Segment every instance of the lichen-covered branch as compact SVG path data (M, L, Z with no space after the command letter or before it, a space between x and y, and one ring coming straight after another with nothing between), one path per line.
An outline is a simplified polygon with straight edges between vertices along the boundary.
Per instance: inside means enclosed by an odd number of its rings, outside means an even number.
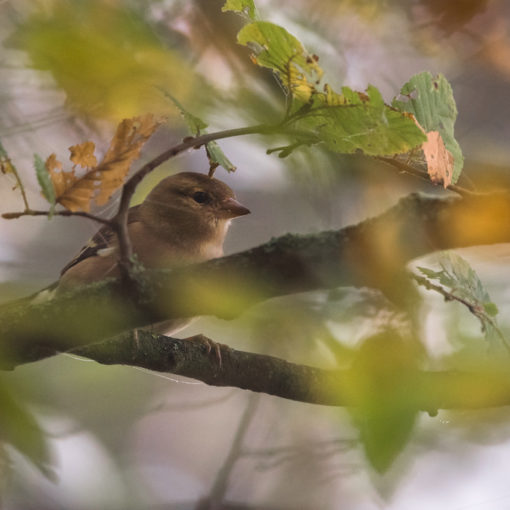
M402 270L408 261L437 250L505 242L510 242L510 195L502 193L481 196L458 198L436 198L412 194L381 215L339 230L307 235L286 235L247 251L173 271L147 271L142 274L137 296L122 292L122 287L116 281L106 281L82 288L43 304L16 303L0 308L0 353L6 367L12 366L113 336L131 328L144 326L161 320L199 315L215 315L226 319L238 316L249 306L273 297L320 289L329 289L341 286L368 286L381 289L394 300L407 300L403 287Z
M169 338L139 330L136 334L128 333L106 341L76 349L72 352L108 365L115 364L129 365L192 378L213 386L229 386L302 402L331 406L357 406L356 396L360 394L355 386L360 383L358 370L332 370L296 364L271 356L239 351L220 345L222 360L221 366L204 344L183 339ZM471 409L510 405L510 378L507 371L482 370L476 373L455 371L418 371L409 380L409 393L415 397L414 405L416 409L430 412L439 409Z

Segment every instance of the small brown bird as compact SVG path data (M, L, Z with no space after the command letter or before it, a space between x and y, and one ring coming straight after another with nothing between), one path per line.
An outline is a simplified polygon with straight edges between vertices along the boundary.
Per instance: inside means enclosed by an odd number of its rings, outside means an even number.
M183 172L164 179L151 191L142 204L129 209L128 222L128 229L133 251L144 266L148 268L168 268L223 256L223 245L231 220L236 217L249 214L249 210L237 201L231 188L221 181L203 174L188 172ZM59 290L119 275L117 256L118 245L116 235L109 226L102 227L73 260L63 268L58 286Z
M223 245L231 220L236 217L249 214L249 210L237 201L231 188L221 181L203 174L188 172L183 172L163 179L149 194L141 204L129 209L128 222L128 229L133 251L144 266L148 268L170 268L223 256ZM88 283L119 275L117 258L118 244L115 234L110 227L106 226L100 229L72 261L63 268L56 292L68 289L80 284ZM186 326L191 320L172 320L157 326L157 331L167 334L172 334Z

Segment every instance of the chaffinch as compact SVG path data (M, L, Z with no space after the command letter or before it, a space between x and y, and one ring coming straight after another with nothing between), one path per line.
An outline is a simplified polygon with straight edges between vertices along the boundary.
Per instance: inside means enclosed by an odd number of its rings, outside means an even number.
M188 172L183 172L164 179L153 189L142 203L129 209L128 220L128 229L133 251L144 266L148 268L168 268L190 263L203 261L223 256L223 245L231 220L236 217L249 214L249 210L237 201L231 188L221 181L203 174ZM117 260L118 245L116 236L110 227L106 226L99 230L77 256L63 268L58 286L59 290L69 288L78 284L88 283L119 275Z
M141 204L130 208L128 216L128 229L133 251L144 266L148 268L170 268L223 256L223 245L231 220L236 217L249 214L249 210L237 201L231 188L221 181L203 174L188 172L183 172L163 179L149 194ZM77 256L63 268L56 292L68 289L76 285L88 283L119 275L117 256L118 244L116 234L106 225L99 230ZM176 320L163 322L156 328L159 333L172 334L188 324L191 320Z

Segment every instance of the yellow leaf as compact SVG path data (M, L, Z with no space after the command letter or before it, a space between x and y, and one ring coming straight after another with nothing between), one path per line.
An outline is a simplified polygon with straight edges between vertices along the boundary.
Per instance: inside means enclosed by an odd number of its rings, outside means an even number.
M152 26L143 16L144 8L136 6L137 2L128 2L105 0L91 0L76 2L65 0L53 0L49 2L30 2L31 12L10 37L10 44L27 52L34 67L51 73L56 83L67 95L67 105L81 114L115 121L153 111L176 115L175 108L157 90L170 89L174 96L185 102L192 96L197 76L177 46L172 47L156 34Z
M84 168L89 168L93 167L97 165L97 160L94 154L95 145L92 141L87 141L87 142L69 147L69 151L71 152L70 159L72 162Z
M444 188L446 188L451 184L452 180L454 164L454 157L446 148L439 132L437 131L433 131L426 133L427 141L423 143L422 148L427 164L427 171L433 183L443 183Z
M111 196L123 183L133 162L138 158L142 147L162 122L161 118L157 119L151 113L143 116L123 120L118 126L116 132L104 157L98 166L93 154L94 146L93 142L88 142L70 147L71 154L70 159L76 165L90 167L93 161L94 165L82 176L77 176L74 169L70 171L62 171L62 165L53 153L46 161L46 167L50 175L55 191L56 201L71 211L89 211L93 201L99 205L105 204Z

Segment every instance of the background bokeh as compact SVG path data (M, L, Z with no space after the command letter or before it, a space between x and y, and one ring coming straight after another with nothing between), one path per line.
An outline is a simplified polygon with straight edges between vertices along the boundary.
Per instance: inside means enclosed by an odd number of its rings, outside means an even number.
M219 508L388 509L483 510L510 506L507 478L510 429L507 410L441 412L435 418L422 414L410 444L385 476L376 475L367 464L346 410L285 401L228 388L211 388L197 382L126 367L106 366L62 354L0 375L12 397L30 411L49 439L57 481L50 481L10 444L3 445L1 497L6 509L196 509L198 500L210 495ZM63 1L5 0L0 3L0 139L23 179L31 206L45 209L33 168L33 154L67 156L68 146L90 139L104 152L120 118L156 110L169 116L169 123L146 145L140 164L166 149L187 135L184 123L161 90L170 92L191 111L208 121L210 131L276 120L284 109L282 92L270 72L252 65L248 51L234 42L243 19L221 11L222 0ZM274 2L258 0L260 17L283 25L319 57L328 83L362 90L373 83L389 102L411 75L424 70L444 73L452 85L459 113L455 132L467 160L461 184L481 191L509 187L510 135L510 5L503 0L471 0L462 2L365 0L298 0ZM300 149L284 160L264 152L280 140L254 136L220 141L221 147L238 169L233 175L218 169L216 175L231 185L252 214L234 221L225 251L229 253L251 247L287 232L305 233L345 226L380 213L408 192L447 193L361 156L341 157L316 148ZM235 321L201 318L181 334L188 336L198 332L239 349L273 354L296 362L329 367L389 319L369 290L345 289L333 306L319 293L276 299L254 308ZM5 301L34 292L58 278L59 270L97 229L94 224L82 218L0 220L0 300ZM439 296L429 296L423 307L423 332L432 356L470 357L472 340L481 337L479 325L459 304L445 304ZM502 331L508 332L508 248L503 246L461 250L477 271L499 307ZM190 152L164 164L140 185L137 201L162 177L181 170L207 171L207 159L201 151ZM21 210L22 202L11 175L0 175L1 212ZM107 215L115 211L115 202L96 212Z

